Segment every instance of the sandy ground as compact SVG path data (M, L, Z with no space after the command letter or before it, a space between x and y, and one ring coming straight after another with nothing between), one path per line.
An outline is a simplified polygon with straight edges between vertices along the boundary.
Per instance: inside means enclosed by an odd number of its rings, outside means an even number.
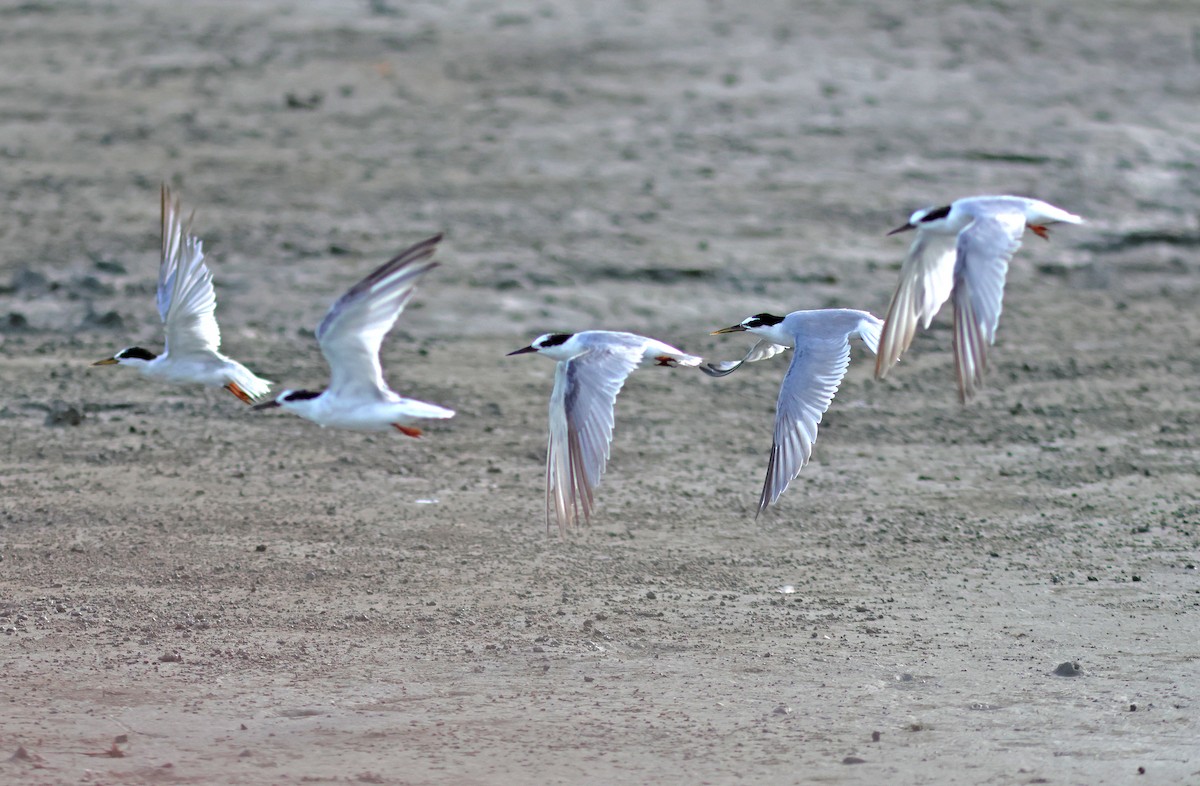
M1191 1L1048 0L1036 3L735 2L231 2L10 2L0 5L0 382L0 493L0 779L6 783L457 783L1200 783L1200 300L1200 29ZM969 408L957 404L944 316L884 383L874 383L862 349L822 429L814 460L774 510L754 520L784 357L716 381L685 370L641 370L619 400L617 438L593 526L562 542L543 526L542 462L552 365L539 357L503 357L545 330L639 330L718 359L740 356L745 338L707 335L752 313L838 305L884 311L908 239L882 236L915 209L973 193L1033 194L1089 218L1045 243L1030 236L1012 268L989 387ZM231 397L146 385L133 372L87 365L127 345L161 346L153 300L160 181L181 194L211 255L227 352L285 386L321 386L326 372L311 331L336 294L400 247L444 229L441 261L385 346L385 365L398 389L459 410L422 439L327 432L284 414L250 413Z

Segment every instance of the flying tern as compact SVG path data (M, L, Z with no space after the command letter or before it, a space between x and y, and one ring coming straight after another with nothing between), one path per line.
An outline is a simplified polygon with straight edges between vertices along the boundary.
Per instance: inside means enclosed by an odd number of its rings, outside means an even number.
M610 452L614 421L615 400L627 377L643 362L651 361L662 366L698 366L703 360L657 340L630 333L594 330L570 334L546 334L538 337L530 345L507 354L537 353L557 361L554 385L549 402L549 432L546 473L546 513L548 527L552 509L562 534L570 529L580 517L589 520L594 503L594 491L601 481Z
M954 346L960 401L967 402L982 382L987 365L987 345L992 344L1001 311L1004 285L1009 261L1020 245L1025 228L1048 240L1048 226L1057 223L1082 224L1082 218L1042 201L1016 196L976 196L957 200L949 205L915 211L907 223L887 234L916 230L916 236L900 271L900 282L892 298L885 321L876 364L876 378L882 379L910 346L919 322L925 329L947 299L954 298Z
M390 389L384 379L379 355L382 342L411 298L419 279L438 264L430 260L442 238L440 234L406 249L355 284L332 305L316 331L316 338L330 368L331 380L328 388L322 391L286 389L271 400L257 405L253 409L280 408L326 427L365 431L385 431L394 429L410 437L420 437L423 431L413 423L426 419L446 419L454 416L454 411L435 404L402 397Z
M240 363L219 353L220 333L215 316L216 301L211 272L205 263L201 240L189 234L182 221L180 202L172 199L169 189L164 185L161 192L162 247L156 298L159 313L164 325L164 352L160 355L138 346L124 348L111 357L96 362L91 365L119 365L134 367L144 376L173 384L199 384L211 387L223 387L245 403L250 403L267 394L272 383L257 376Z
M850 338L857 334L873 353L877 351L882 322L869 312L847 309L824 309L792 312L784 317L762 313L744 319L741 323L715 331L713 335L746 331L761 337L741 361L709 364L700 369L713 376L726 376L745 363L770 358L788 349L793 349L793 356L778 395L772 448L756 515L775 502L810 459L820 423L847 371L850 359Z

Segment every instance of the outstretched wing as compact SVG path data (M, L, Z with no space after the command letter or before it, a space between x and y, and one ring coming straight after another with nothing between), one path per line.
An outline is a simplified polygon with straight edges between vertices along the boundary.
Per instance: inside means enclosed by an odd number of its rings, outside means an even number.
M848 367L851 347L847 336L840 339L798 339L791 364L780 389L777 405L773 444L758 508L758 514L775 502L808 461L817 437L818 425L832 401Z
M744 357L738 361L723 361L707 363L700 366L700 370L712 377L723 377L735 371L744 364L770 358L786 350L786 346L776 344L768 340L764 339L754 344Z
M375 270L352 287L333 304L317 329L316 337L331 370L330 392L338 395L382 396L387 390L379 357L382 341L412 296L419 279L438 264L429 260L442 238L440 234L409 247Z
M204 261L201 240L187 234L182 219L179 200L172 200L168 187L162 186L162 249L156 298L159 312L164 324L166 350L175 357L216 353L220 345L220 332L215 316L216 299L210 271Z
M550 428L547 461L547 523L552 508L561 532L570 529L582 513L584 520L590 518L595 488L601 481L609 455L614 423L615 400L626 379L643 359L641 347L612 346L594 348L583 354L557 364L554 386L549 405Z
M902 266L898 286L891 300L879 342L875 375L877 379L882 379L910 346L918 326L927 328L938 311L950 295L954 280L955 249L949 238L935 235L918 229L918 233Z
M987 362L987 346L993 343L1002 307L1003 291L1009 261L1020 246L1025 226L1024 214L1017 209L979 217L959 234L957 245L957 261L955 270L953 300L955 311L954 348L960 400L965 403L974 395L977 385L982 384Z

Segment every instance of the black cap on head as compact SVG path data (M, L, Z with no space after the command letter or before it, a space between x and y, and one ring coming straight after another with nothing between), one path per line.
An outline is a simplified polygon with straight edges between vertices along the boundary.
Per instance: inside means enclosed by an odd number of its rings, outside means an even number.
M325 391L294 390L296 391L290 391L281 396L280 400L289 402L293 401L308 400L319 397Z
M951 206L947 205L931 209L919 220L923 223L945 218L951 210Z
M561 345L571 338L574 334L557 333L559 334L550 334L540 341L538 345L539 347L545 347Z
M140 359L146 361L153 361L158 355L140 347L130 347L119 352L115 357L121 359Z
M784 321L784 317L777 316L767 313L759 313L745 321L745 325L752 327L771 326L779 324Z
M570 339L574 334L569 334L559 333L557 334L546 334L537 338L529 345L520 349L507 353L508 356L537 352L543 348L561 345Z

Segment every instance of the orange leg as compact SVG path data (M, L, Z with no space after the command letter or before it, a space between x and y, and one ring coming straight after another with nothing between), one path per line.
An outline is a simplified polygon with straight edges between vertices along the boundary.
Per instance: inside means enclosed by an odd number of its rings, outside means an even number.
M240 400L247 404L251 404L254 400L234 382L229 382L224 388L234 395Z
M422 430L418 428L400 425L402 424L392 423L393 427L407 436L414 438L420 438L422 435Z
M673 358L665 355L660 355L655 358L657 366L674 367L678 364Z
M1048 228L1043 225L1034 225L1030 224L1027 228L1043 239L1049 240L1049 235Z

